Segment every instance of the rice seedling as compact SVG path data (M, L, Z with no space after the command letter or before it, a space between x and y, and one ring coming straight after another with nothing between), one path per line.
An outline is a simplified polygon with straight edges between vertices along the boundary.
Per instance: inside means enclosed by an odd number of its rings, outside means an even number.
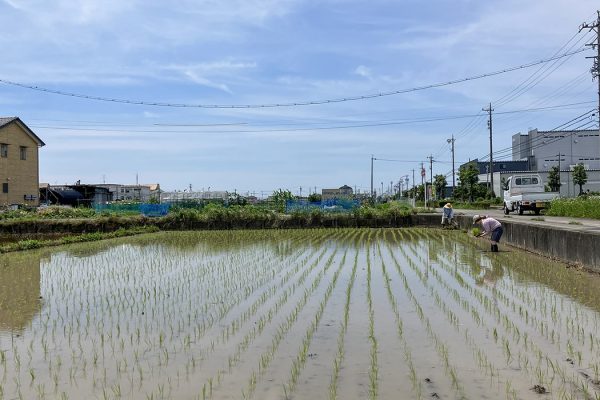
M0 266L0 310L9 309L8 318L0 320L0 398L109 398L204 398L239 397L256 398L272 384L285 399L314 389L304 383L304 373L309 378L311 347L329 331L331 346L319 352L319 364L326 364L331 372L314 379L325 380L322 393L314 393L314 398L339 398L340 382L354 382L347 360L358 363L364 371L365 397L381 398L390 379L390 361L382 355L391 341L378 331L386 311L394 327L387 334L393 334L404 375L394 377L398 384L412 391L410 398L423 398L427 394L422 373L433 355L440 366L436 390L455 392L457 397L476 398L486 394L472 384L483 377L510 399L537 383L545 387L557 398L598 398L600 343L600 306L595 298L596 277L577 278L569 269L543 265L530 255L517 251L492 259L479 252L468 237L451 232L421 229L391 230L350 229L316 230L171 232L1 256ZM354 337L347 334L349 325L365 331L364 351L360 352ZM347 249L356 249L353 262L340 269L341 261ZM364 316L353 312L356 301L364 302ZM470 365L477 373L465 373L461 365ZM334 292L336 281L346 283ZM21 302L16 306L5 294ZM509 368L497 367L508 362Z

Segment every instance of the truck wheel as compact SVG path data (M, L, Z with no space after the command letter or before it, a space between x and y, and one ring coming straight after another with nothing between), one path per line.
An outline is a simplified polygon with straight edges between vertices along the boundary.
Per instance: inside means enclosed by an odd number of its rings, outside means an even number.
M503 210L505 215L509 215L510 211L506 204L504 204Z
M522 206L520 205L522 204L518 204L517 207L517 211L519 215L523 215L523 211L524 211Z

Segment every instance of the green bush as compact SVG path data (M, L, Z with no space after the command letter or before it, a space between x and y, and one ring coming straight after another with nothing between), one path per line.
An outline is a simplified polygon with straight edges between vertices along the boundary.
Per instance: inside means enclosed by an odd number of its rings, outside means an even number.
M42 242L38 240L25 240L17 242L17 248L20 250L27 250L34 249L42 247Z
M594 196L581 197L566 199L556 199L551 202L549 207L546 211L546 215L557 216L577 217L582 218L600 219L600 197Z

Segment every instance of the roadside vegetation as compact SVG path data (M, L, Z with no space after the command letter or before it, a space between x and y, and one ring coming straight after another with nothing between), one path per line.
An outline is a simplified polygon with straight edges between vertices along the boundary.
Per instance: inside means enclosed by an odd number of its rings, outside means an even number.
M546 212L546 215L555 216L560 216L584 218L596 219L600 219L600 196L588 196L584 195L576 198L567 199L563 198L552 201L550 207Z

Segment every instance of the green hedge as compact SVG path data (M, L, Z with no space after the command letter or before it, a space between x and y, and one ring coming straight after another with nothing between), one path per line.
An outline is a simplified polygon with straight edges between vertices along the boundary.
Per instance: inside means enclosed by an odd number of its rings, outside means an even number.
M582 197L567 199L556 199L551 202L549 207L546 211L546 215L557 216L575 217L596 219L600 219L600 197L594 196L587 197L583 195Z

